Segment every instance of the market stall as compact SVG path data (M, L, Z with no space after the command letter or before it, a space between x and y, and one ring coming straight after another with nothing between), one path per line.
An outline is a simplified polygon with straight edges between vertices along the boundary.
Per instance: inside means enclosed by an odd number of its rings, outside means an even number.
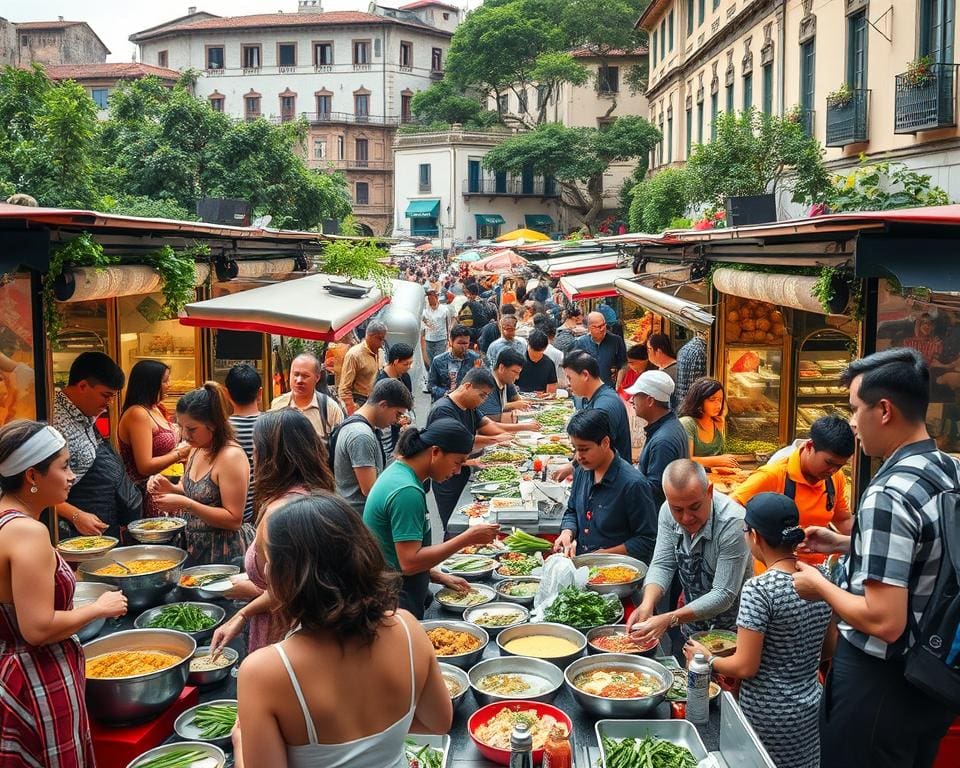
M579 302L594 300L601 298L612 298L618 295L614 284L617 279L628 279L634 276L631 268L621 268L585 273L573 274L562 277L559 283L560 288L570 301Z

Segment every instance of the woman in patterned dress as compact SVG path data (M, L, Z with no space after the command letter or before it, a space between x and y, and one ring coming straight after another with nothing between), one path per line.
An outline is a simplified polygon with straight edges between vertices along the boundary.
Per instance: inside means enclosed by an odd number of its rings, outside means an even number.
M251 524L242 522L249 477L249 463L243 449L234 439L233 429L229 422L227 401L222 387L215 382L206 382L204 386L183 395L177 403L177 418L183 437L192 448L182 479L176 485L163 475L154 475L148 482L148 492L155 494L154 506L164 514L182 514L187 517L186 536L187 566L221 563L241 563L247 548L256 534Z
M760 492L746 504L745 535L754 558L762 562L768 570L744 583L740 601L736 651L728 658L717 658L702 644L689 639L683 650L689 662L697 652L706 654L715 673L742 679L739 704L778 768L820 768L820 750L818 714L822 690L818 677L819 663L826 650L825 638L832 611L827 602L807 602L796 593L792 574L797 571L796 547L805 539L795 502L782 494Z
M91 604L73 609L74 575L51 545L47 527L37 519L45 508L65 502L74 478L64 437L56 429L33 421L19 420L0 428L0 764L6 768L87 768L96 765L84 697L85 672L83 651L74 633L94 619L126 614L126 599L120 591L106 593Z

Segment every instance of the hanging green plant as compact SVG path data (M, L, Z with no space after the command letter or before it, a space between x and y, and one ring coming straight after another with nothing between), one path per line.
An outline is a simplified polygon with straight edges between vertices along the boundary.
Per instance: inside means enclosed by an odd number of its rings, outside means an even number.
M843 83L839 88L827 94L826 99L829 106L841 108L849 104L852 99L852 91L850 87L847 83Z
M382 262L388 254L373 242L364 240L353 241L347 240L335 240L327 243L318 259L319 271L323 273L371 281L385 294L389 294L392 289L391 278L396 277L396 269Z
M54 287L68 265L75 267L91 267L102 269L119 262L121 257L105 253L101 244L93 239L89 233L84 232L75 238L53 249L50 255L49 267L42 281L42 302L44 321L47 337L54 349L58 348L58 338L62 330L63 318L55 298Z
M170 246L164 246L145 257L145 262L156 269L160 274L163 284L164 305L160 315L161 319L176 318L182 310L195 296L196 271L195 266L196 256L210 253L206 246L196 246L180 253L175 252Z

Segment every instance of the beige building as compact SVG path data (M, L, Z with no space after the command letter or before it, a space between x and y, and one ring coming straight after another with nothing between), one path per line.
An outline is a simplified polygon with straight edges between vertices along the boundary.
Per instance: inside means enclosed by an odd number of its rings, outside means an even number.
M49 78L55 81L72 80L80 84L91 97L97 106L99 119L106 119L108 115L108 104L109 96L121 82L138 80L144 77L151 76L159 78L164 87L173 88L180 76L179 72L168 69L135 62L106 63L46 66L45 70Z
M97 63L105 62L110 51L86 22L65 20L62 16L55 21L14 22L18 45L17 60L21 66L34 62L50 65L63 65Z

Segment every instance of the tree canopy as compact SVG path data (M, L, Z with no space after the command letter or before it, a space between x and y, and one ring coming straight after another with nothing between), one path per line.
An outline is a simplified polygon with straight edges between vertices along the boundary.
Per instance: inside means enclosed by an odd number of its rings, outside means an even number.
M95 104L75 82L52 83L39 67L23 71L7 67L0 75L0 121L11 129L0 133L0 185L6 193L24 192L36 198L41 205L97 208L114 212L172 216L190 215L201 196L247 199L256 215L271 214L274 226L312 228L326 218L341 219L350 212L350 202L343 174L312 171L305 166L301 154L307 133L305 122L275 125L264 120L238 121L214 110L189 92L189 75L170 90L153 77L123 84L111 95L109 120L98 123Z

